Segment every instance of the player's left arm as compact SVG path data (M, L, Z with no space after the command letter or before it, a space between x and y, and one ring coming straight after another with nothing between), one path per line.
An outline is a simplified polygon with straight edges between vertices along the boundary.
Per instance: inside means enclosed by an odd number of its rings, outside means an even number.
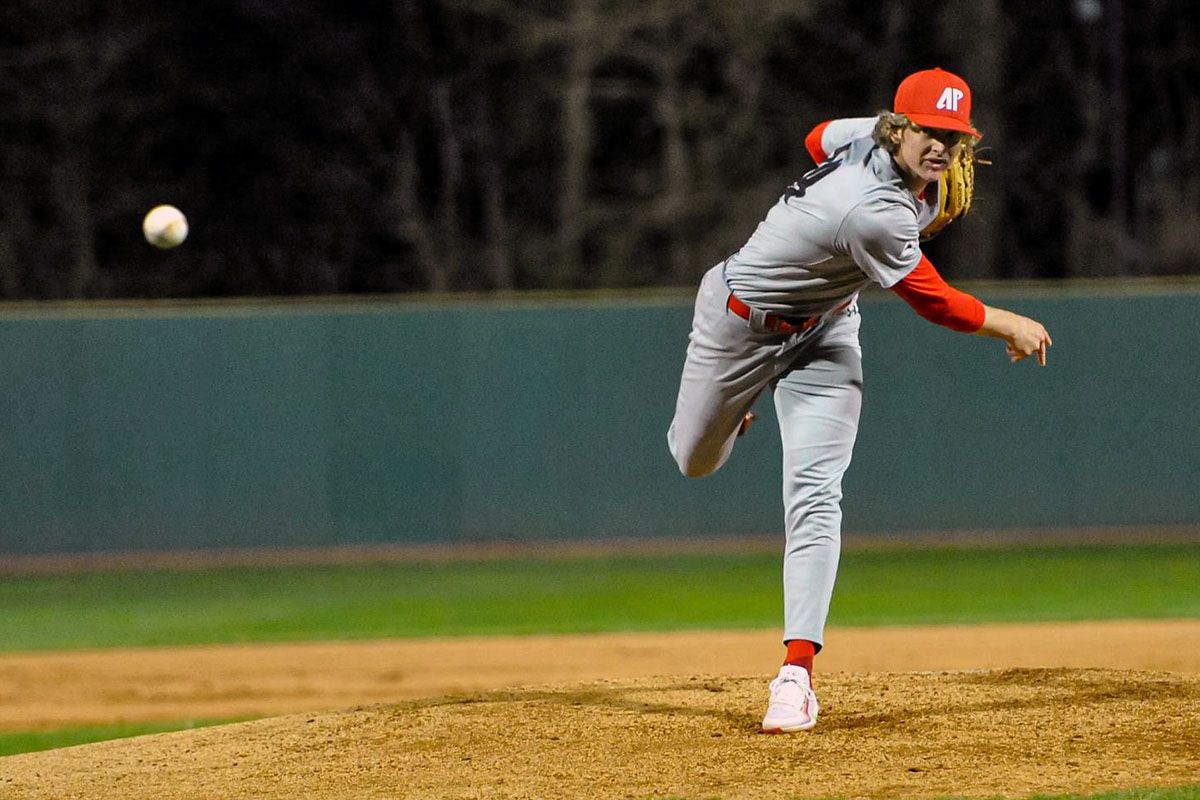
M828 153L825 149L823 143L823 135L833 120L828 120L820 123L811 130L805 138L805 147L815 163L820 164L824 162L828 157Z
M1016 362L1036 353L1041 366L1046 364L1046 348L1052 344L1049 334L1041 323L1007 310L988 306L973 296L949 285L942 277L924 254L911 272L890 288L901 297L922 317L932 322L960 332L976 333L1006 340L1011 361Z

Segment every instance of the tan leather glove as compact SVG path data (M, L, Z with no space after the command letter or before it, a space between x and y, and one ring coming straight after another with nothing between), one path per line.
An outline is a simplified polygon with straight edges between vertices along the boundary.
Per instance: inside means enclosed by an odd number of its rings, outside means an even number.
M941 231L954 220L968 213L972 204L974 185L974 171L975 159L964 150L949 166L939 178L937 194L938 212L934 219L924 227L921 233L921 240L928 240Z

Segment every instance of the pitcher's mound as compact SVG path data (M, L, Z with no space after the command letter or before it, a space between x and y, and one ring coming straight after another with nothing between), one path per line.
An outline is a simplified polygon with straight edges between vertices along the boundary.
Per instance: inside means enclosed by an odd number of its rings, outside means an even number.
M817 675L822 714L815 732L770 737L757 733L769 676L614 680L572 685L552 685L371 707L318 716L294 715L241 724L109 742L0 759L0 796L28 798L86 797L99 800L248 797L263 798L705 798L822 797L1021 796L1200 782L1200 676L1124 671L1020 669L1008 671Z

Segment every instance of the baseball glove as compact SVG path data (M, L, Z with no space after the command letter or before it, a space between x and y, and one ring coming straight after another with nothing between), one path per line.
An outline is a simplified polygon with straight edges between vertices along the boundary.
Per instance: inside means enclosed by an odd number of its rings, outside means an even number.
M975 157L964 150L947 168L939 178L937 194L938 212L932 221L925 226L921 232L921 240L928 240L941 231L954 220L966 214L970 210L973 198Z

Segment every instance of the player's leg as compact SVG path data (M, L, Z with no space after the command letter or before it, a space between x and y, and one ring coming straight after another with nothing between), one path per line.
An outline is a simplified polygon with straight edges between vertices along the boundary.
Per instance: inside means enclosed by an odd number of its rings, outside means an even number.
M727 460L745 416L756 398L769 383L778 367L776 361L780 346L780 337L751 332L747 322L726 310L728 291L719 265L705 275L697 295L693 324L679 388L675 413L667 435L669 449L683 474L694 478L713 473Z
M850 463L858 426L862 395L861 355L856 342L824 340L806 353L798 365L779 380L774 397L783 440L783 493L785 508L786 541L784 563L784 638L810 640L820 649L840 554L842 478Z
M857 342L857 313L840 317L795 361L794 368L781 377L776 387L775 400L783 441L783 487L786 529L784 565L784 640L789 643L786 662L771 685L771 700L762 726L765 732L805 731L815 725L818 706L811 679L812 657L820 649L840 555L841 525L841 481L850 461L857 432L862 390L861 357Z

